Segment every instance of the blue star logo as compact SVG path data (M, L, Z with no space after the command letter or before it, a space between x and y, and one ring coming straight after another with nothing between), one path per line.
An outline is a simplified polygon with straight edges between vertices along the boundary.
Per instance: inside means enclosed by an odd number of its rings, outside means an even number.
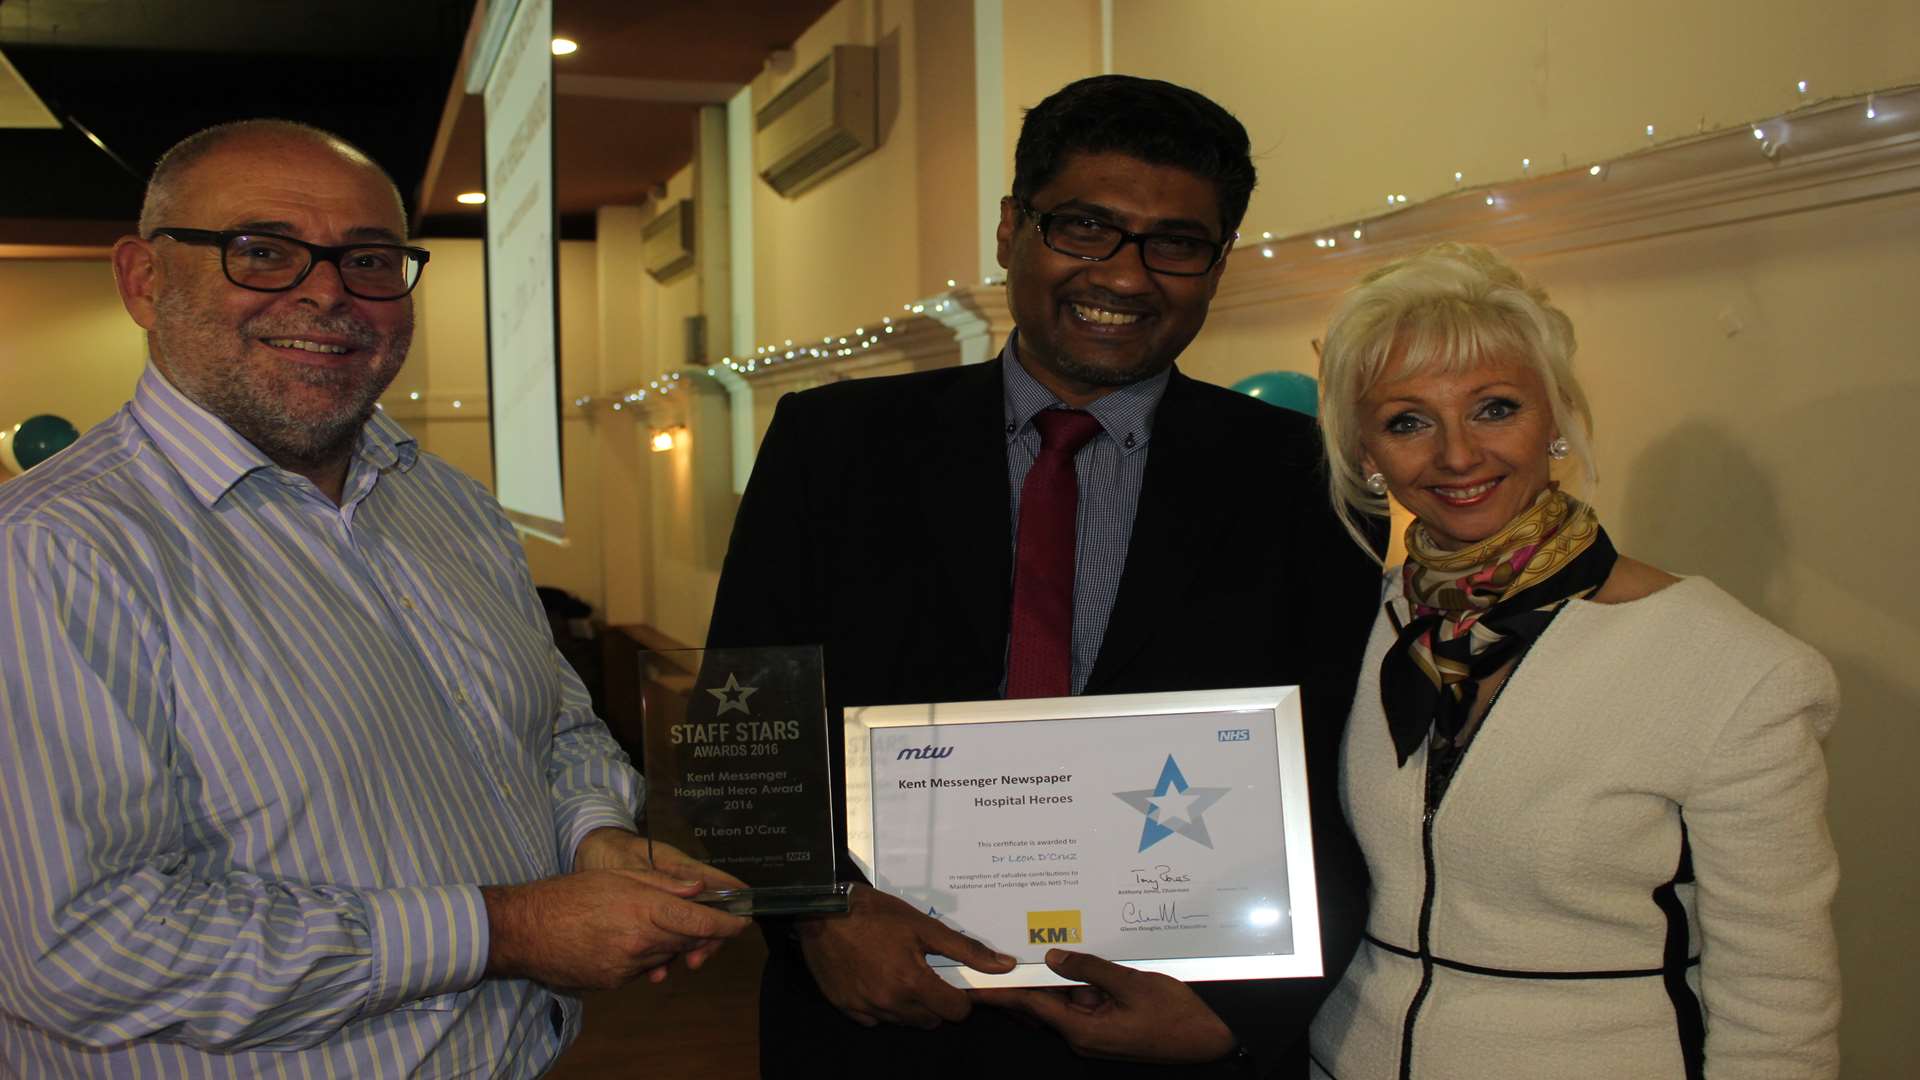
M1226 787L1193 787L1188 784L1173 756L1168 755L1155 788L1112 793L1145 816L1139 851L1143 852L1169 836L1179 834L1209 849L1213 847L1204 820L1204 812L1233 789Z

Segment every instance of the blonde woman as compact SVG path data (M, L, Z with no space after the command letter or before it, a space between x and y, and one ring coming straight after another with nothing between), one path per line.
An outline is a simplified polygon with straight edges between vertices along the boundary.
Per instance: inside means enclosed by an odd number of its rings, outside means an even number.
M1838 869L1823 816L1827 778L1818 742L1836 719L1837 689L1826 661L1701 577L1678 577L1617 553L1592 508L1558 489L1556 473L1579 467L1593 480L1589 407L1572 370L1573 326L1540 289L1484 248L1449 243L1370 273L1339 307L1325 341L1321 414L1335 506L1360 540L1364 519L1385 516L1389 494L1412 514L1405 564L1390 571L1343 746L1342 801L1373 878L1366 939L1312 1027L1314 1074L1347 1080L1480 1077L1830 1077L1837 1074L1838 969L1829 911Z

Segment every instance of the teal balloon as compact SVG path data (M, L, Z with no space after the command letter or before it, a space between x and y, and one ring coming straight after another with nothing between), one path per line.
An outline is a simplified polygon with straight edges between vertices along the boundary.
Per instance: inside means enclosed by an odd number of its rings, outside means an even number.
M61 417L43 414L32 417L21 423L10 437L12 455L23 471L34 467L70 445L78 438L79 433L73 424Z
M1292 371L1272 371L1249 376L1233 384L1232 389L1271 404L1310 416L1317 416L1317 380L1310 376Z

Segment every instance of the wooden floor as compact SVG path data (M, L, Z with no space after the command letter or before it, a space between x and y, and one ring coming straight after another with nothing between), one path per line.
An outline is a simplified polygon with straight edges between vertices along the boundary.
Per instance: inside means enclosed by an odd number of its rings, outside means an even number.
M586 995L583 1033L547 1076L555 1080L632 1076L673 1080L739 1080L758 1076L757 997L765 947L756 926L728 944L698 973L676 966L664 983L656 985L640 980L620 990Z

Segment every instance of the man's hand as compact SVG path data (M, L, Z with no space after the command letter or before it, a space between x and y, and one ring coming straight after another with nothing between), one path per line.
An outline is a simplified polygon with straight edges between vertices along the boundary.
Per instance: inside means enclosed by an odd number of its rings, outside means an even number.
M1003 988L972 991L979 1003L1020 1011L1056 1029L1081 1056L1156 1063L1194 1063L1216 1061L1231 1053L1237 1040L1222 1020L1185 984L1166 975L1137 971L1088 954L1052 949L1046 955L1047 966L1063 977L1087 984L1067 991Z
M617 988L643 972L659 982L673 956L687 953L690 967L697 967L692 954L717 948L717 943L746 929L748 921L684 899L702 891L700 881L675 879L655 872L593 869L517 885L483 887L491 937L487 971L488 976L523 977L565 990Z
M574 870L603 869L621 869L658 872L678 879L697 881L706 890L739 889L747 887L745 883L730 874L692 858L672 845L659 841L651 841L651 853L647 839L625 829L609 827L591 830L577 845L574 858Z
M972 1007L968 995L935 975L924 958L930 953L951 958L982 972L1001 973L1011 970L1015 962L911 907L900 899L865 886L855 886L848 914L795 920L803 952L815 980L829 1001L854 1021L870 1027L883 1022L929 1029L965 1019Z
M575 871L595 869L636 871L678 881L698 882L702 891L747 888L746 884L732 875L692 858L672 845L647 839L622 828L603 827L590 831L576 847L574 865ZM685 951L685 964L689 970L699 970L720 948L724 940L714 938ZM664 965L648 971L650 980L657 983L666 979L667 969ZM663 882L662 887L675 891Z

